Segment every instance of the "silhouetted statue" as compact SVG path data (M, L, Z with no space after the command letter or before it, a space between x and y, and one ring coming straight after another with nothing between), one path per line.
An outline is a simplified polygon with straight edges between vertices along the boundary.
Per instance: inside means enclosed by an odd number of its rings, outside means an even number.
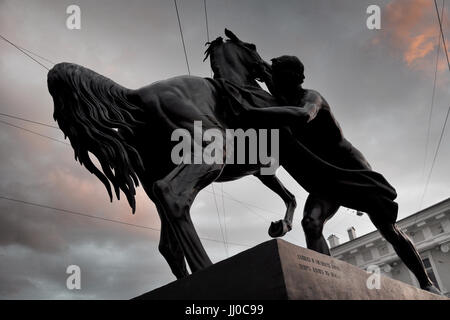
M190 218L190 207L199 192L213 182L229 181L253 174L283 199L287 207L286 213L287 219L272 225L270 232L273 236L281 236L289 230L296 205L294 197L274 175L259 175L262 164L250 165L198 164L174 164L170 154L175 144L170 139L175 129L185 128L194 136L194 121L202 121L202 130L217 129L225 133L225 129L240 127L235 123L229 123L231 118L225 115L228 105L223 103L224 98L219 85L214 80L193 76L181 76L158 82L136 90L130 90L91 70L72 63L59 63L48 72L48 87L54 101L54 117L62 131L69 139L75 154L75 158L104 184L112 201L111 183L118 199L122 190L134 213L135 209L135 188L140 181L146 193L155 204L161 221L161 230L159 248L177 279L188 275L185 263L185 257L193 273L212 264L201 243ZM254 79L255 61L260 56L241 41L229 41L220 45L230 61L226 68L242 80L241 85L258 86ZM275 103L274 97L260 89L259 103L263 105L268 101ZM89 157L89 152L97 158L101 168L97 168Z
M271 225L268 232L273 237L282 236L291 229L294 210L296 206L294 197L274 175L261 175L260 170L265 164L242 165L228 164L174 164L170 156L174 146L171 136L175 129L184 128L194 137L194 121L202 121L202 130L217 129L224 133L227 128L280 128L280 163L310 194L307 200L303 222L309 248L330 254L321 233L323 225L341 205L368 213L374 223L417 277L422 287L431 291L436 290L426 274L420 259L412 244L395 225L397 210L395 189L379 174L373 171L360 153L346 141L326 102L316 91L302 89L303 73L301 64L294 58L275 60L272 67L259 56L254 45L243 42L226 29L227 41L218 38L209 44L205 57L210 56L215 80L192 76L181 76L158 82L136 90L127 89L87 68L69 63L56 64L48 73L48 87L54 101L54 118L71 143L77 160L102 181L112 201L111 183L118 199L121 189L135 212L135 188L140 181L146 193L156 205L161 221L161 229L159 249L177 278L188 276L185 259L193 273L212 264L201 243L190 218L190 207L199 192L213 182L234 180L250 174L254 175L283 199L287 207L285 218ZM262 90L255 79L264 80L274 96ZM89 152L96 156L101 167L97 168L89 157ZM332 149L321 147L317 143L323 143ZM224 148L224 154L233 152Z

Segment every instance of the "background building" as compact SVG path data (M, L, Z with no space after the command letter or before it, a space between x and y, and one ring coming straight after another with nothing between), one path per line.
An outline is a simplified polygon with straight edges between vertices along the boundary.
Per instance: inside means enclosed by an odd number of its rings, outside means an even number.
M413 241L419 252L430 277L438 288L449 297L450 294L450 198L445 200L398 221L399 226ZM352 227L348 229L349 241L339 245L339 238L333 234L328 237L331 249L331 255L335 257L364 269L371 265L376 265L380 268L383 275L418 287L418 283L415 277L406 267L394 251L392 246L376 231L367 234L356 238L356 230Z

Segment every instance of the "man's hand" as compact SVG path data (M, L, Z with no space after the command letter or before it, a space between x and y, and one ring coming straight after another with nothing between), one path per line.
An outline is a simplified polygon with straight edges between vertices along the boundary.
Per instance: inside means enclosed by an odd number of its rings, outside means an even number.
M272 67L270 64L263 60L261 60L261 61L257 63L256 70L256 80L260 81L265 83L269 91L273 96L277 97L279 96L276 88L273 82L272 77Z
M271 77L271 68L270 64L269 64L263 60L260 60L262 61L256 63L255 66L255 72L256 80L263 82L266 82L269 77Z
M276 107L278 108L282 108L286 109L286 111L290 113L293 119L296 119L293 121L307 122L309 122L310 118L310 116L308 112L304 108L295 106L286 106L284 107Z

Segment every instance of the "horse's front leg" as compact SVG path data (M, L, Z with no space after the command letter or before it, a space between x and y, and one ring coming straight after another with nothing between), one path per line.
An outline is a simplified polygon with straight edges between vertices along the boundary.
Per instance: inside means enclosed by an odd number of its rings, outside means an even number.
M287 190L279 179L274 175L265 175L255 174L255 178L256 177L266 186L280 196L285 203L286 207L286 211L284 219L276 222L272 222L269 228L268 232L270 236L274 238L283 236L292 229L293 217L296 207L296 203L295 196Z
M199 191L217 179L222 170L223 165L209 165L203 164L199 165L187 164L181 164L165 177L155 182L153 186L153 192L159 204L164 208L163 210L176 238L181 247L192 272L198 271L212 264L212 263L203 247L192 222L190 215L190 208L195 198Z

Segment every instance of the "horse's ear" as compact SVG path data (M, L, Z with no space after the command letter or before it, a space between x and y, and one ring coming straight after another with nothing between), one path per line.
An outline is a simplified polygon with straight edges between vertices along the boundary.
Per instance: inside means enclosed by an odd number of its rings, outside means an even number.
M229 39L233 41L240 42L240 40L234 33L229 30L225 28L225 34Z

